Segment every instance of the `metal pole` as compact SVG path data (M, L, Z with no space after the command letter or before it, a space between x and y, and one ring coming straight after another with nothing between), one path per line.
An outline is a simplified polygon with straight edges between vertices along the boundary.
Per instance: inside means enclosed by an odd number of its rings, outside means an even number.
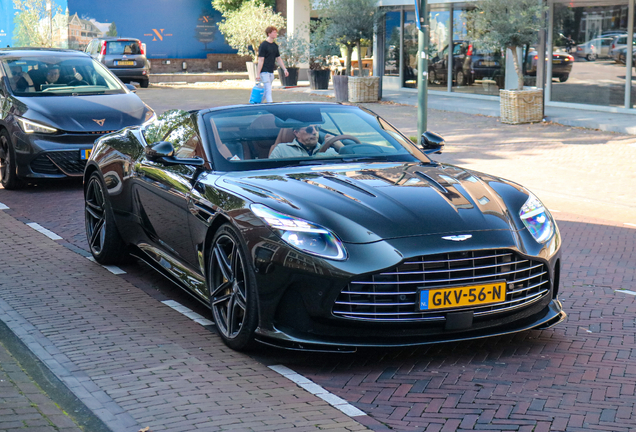
M428 66L428 19L427 0L420 0L420 17L416 18L420 20L420 30L418 33L418 117L418 141L423 133L427 131L427 108Z
M546 85L544 91L544 108L546 101L551 101L552 77L553 68L551 59L553 52L554 42L553 44L554 12L554 2L551 0L549 0L548 5L549 9L548 14L548 31L546 44L548 49L548 59L551 60L547 62L546 69Z
M627 37L626 60L626 72L625 95L625 108L632 108L631 98L632 84L632 75L633 53L632 45L629 41L633 41L634 13L634 0L630 0L628 8L628 33Z
M449 55L447 75L447 91L452 92L453 75L454 67L454 57L453 53L454 49L453 34L454 23L453 18L453 5L452 2L449 6L450 15L448 28L449 32L448 39ZM459 85L459 83L456 84Z

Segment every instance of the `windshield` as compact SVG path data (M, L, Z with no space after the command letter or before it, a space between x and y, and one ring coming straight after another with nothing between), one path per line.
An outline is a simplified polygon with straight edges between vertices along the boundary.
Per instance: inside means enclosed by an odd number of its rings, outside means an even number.
M89 57L79 56L51 56L44 55L19 58L0 59L0 64L8 78L13 93L18 96L63 96L89 94L108 94L125 93L125 90L113 75L99 63Z
M215 166L224 171L248 170L269 168L273 166L344 163L359 160L431 162L412 142L387 122L368 111L354 106L309 104L260 105L209 112L204 117L215 162Z

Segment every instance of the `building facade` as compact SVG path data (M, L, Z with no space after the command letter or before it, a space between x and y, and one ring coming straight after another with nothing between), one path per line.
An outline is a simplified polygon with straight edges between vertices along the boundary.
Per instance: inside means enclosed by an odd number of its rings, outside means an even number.
M636 114L636 88L632 82L636 43L634 36L634 0L551 0L547 2L548 9L545 38L545 77L552 76L544 82L546 105L562 106ZM507 65L505 50L484 50L468 37L468 13L475 8L476 2L459 2L432 0L429 4L429 60L428 81L429 91L480 98L496 98L500 88L504 88ZM377 36L376 69L382 76L383 88L398 89L417 88L417 61L418 37L414 3L401 0L382 0L378 3L386 12L384 23ZM536 74L541 49L538 44L524 48L522 54L526 85L537 85Z

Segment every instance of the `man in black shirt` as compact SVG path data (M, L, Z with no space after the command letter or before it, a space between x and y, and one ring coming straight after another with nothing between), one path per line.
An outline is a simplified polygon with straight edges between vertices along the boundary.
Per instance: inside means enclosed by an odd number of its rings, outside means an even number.
M277 62L284 72L285 76L288 76L288 72L280 56L278 45L274 42L278 34L276 26L268 26L265 30L267 37L260 45L258 53L258 62L256 80L260 80L264 85L265 90L264 95L265 99L269 103L273 102L272 95L272 82L274 78L274 71L275 65Z

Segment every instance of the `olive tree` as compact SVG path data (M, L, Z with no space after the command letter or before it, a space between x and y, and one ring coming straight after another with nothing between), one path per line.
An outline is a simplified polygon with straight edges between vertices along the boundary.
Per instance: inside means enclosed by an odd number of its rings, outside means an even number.
M377 0L318 0L316 7L320 16L329 19L330 28L328 32L333 35L337 42L346 48L347 62L346 60L347 69L346 73L350 76L351 58L353 47L357 47L359 53L361 53L361 40L364 39L372 40L374 30L381 21L384 15L383 9L377 7ZM358 62L360 76L362 76L362 62L360 58Z
M284 18L279 13L275 13L272 8L264 5L249 1L242 4L239 9L233 11L229 11L223 14L224 19L218 25L219 30L224 36L226 41L232 48L237 49L239 55L251 55L255 63L257 61L259 44L266 38L265 29L269 26L276 26L279 30L285 27L286 23Z
M468 14L468 36L475 40L476 44L492 50L498 50L504 47L512 51L514 66L518 79L517 90L522 90L524 85L523 70L517 54L517 49L536 42L538 33L543 27L544 22L543 17L548 7L535 0L483 0L477 3L477 8Z

